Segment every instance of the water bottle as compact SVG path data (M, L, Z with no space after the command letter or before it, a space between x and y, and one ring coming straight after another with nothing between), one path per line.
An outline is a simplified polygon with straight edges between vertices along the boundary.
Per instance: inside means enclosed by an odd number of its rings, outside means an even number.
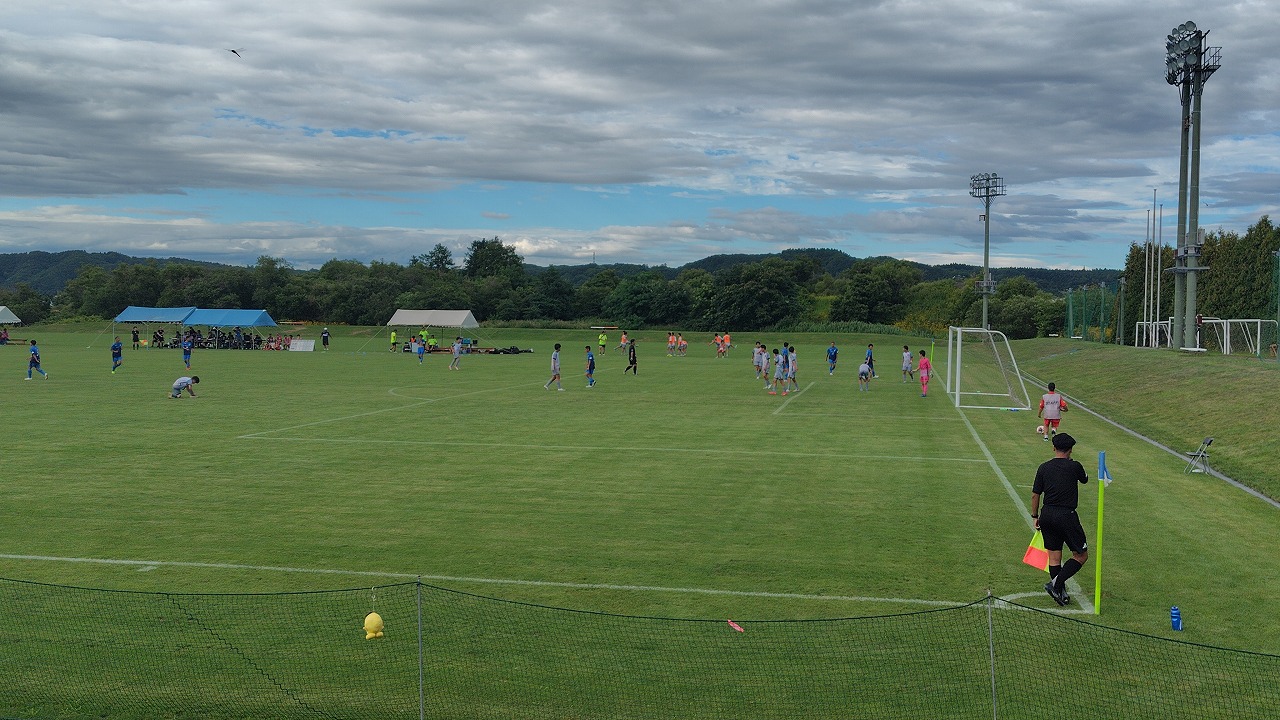
M1183 629L1181 613L1177 606L1172 606L1170 613L1172 630L1177 631L1182 631Z

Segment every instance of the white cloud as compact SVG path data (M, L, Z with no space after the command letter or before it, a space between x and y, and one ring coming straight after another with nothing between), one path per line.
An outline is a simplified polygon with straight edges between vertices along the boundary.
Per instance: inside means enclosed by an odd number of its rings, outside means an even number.
M1163 81L1163 40L1170 27L1192 17L1223 47L1223 64L1204 92L1202 224L1239 229L1276 210L1280 73L1273 37L1280 5L1021 1L993 4L900 0L874 4L811 0L646 4L613 0L369 2L350 0L185 3L109 0L98 3L9 0L0 14L0 250L81 248L250 262L265 252L306 267L333 256L404 261L439 241L457 250L478 236L511 238L531 262L619 261L679 264L713 252L758 252L825 244L857 254L916 252L940 256L981 243L977 203L965 193L971 173L997 170L1011 193L993 208L993 258L1118 266L1128 241L1140 239L1153 186L1169 208L1177 201L1178 92ZM493 185L528 195L552 185L588 189L562 219L526 222L508 207L466 205L453 192ZM368 202L342 218L310 219L315 198L324 193ZM637 203L643 186L664 188L637 216L610 221L611 199ZM425 197L431 211L403 208L404 226L393 226L384 206L412 202L403 196Z

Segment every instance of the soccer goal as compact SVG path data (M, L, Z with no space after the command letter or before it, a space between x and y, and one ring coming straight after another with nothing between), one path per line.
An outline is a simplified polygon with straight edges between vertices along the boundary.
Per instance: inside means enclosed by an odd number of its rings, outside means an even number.
M1030 409L1030 399L1006 336L1002 332L973 328L950 327L948 333L948 355L946 363L945 386L948 394L958 408L977 408L1019 410Z

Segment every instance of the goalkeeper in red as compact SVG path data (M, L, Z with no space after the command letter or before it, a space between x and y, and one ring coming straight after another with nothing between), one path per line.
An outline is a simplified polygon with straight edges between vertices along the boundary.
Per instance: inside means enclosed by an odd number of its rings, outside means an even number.
M1048 392L1042 396L1039 407L1038 416L1043 419L1043 440L1048 441L1056 434L1060 423L1061 413L1068 410L1068 406L1061 394L1057 393L1055 383L1051 382L1047 385Z

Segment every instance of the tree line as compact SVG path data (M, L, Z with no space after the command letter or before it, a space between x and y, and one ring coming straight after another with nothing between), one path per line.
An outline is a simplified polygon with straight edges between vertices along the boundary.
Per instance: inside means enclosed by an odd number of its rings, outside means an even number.
M128 305L265 309L279 320L358 325L383 325L397 308L471 309L481 322L531 324L561 322L700 331L818 327L832 324L891 326L906 332L940 334L949 325L980 326L982 305L975 273L929 280L918 264L886 257L855 259L835 275L828 270L830 258L798 253L706 269L688 265L672 277L669 268L647 270L624 277L610 267L589 273L527 267L515 249L496 238L473 241L460 264L442 244L402 264L333 259L316 270L299 271L283 259L263 256L251 267L213 266L175 262L122 263L110 269L86 265L52 297L21 283L11 290L0 290L0 304L9 305L26 323L79 318L112 318ZM1203 260L1212 268L1200 278L1202 312L1227 317L1274 317L1273 253L1280 247L1280 233L1265 216L1243 236L1220 232L1208 235ZM1065 297L1045 291L1021 274L1001 280L989 300L990 326L1016 339L1062 333L1066 322ZM1131 246L1123 273L1129 289L1123 298L1127 326L1142 316L1143 247ZM1172 278L1167 276L1163 304L1172 309ZM1108 318L1113 338L1118 305Z
M496 238L473 241L460 264L442 244L404 264L332 259L316 270L297 271L282 259L263 256L252 267L212 266L168 262L122 263L111 269L86 265L54 295L48 297L20 283L14 290L0 291L0 303L10 305L25 322L114 317L127 305L266 309L276 319L371 326L384 323L397 308L471 309L481 322L577 322L643 328L680 328L689 330L764 329L835 323L895 326L905 331L937 333L950 324L977 324L981 318L981 304L974 276L925 281L919 265L890 258L859 259L834 276L817 258L804 253L728 265L714 271L688 266L669 278L670 268L647 270L624 277L612 268L602 268L575 284L556 266L532 272L515 249ZM1027 337L1061 330L1063 303L1022 276L1002 281L991 301L993 326L1011 328L1016 336Z

